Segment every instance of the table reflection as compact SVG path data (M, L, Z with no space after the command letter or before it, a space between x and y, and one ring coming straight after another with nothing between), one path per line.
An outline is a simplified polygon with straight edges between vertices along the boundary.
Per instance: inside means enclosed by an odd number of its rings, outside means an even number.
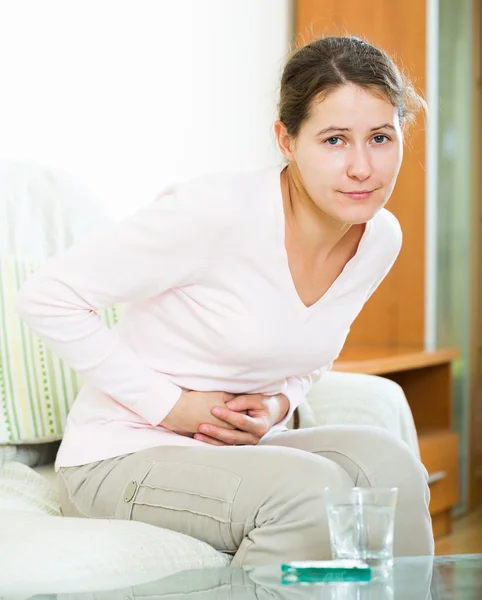
M410 567L409 577L404 576L397 567L387 569L383 572L375 570L370 582L360 582L313 584L282 584L281 579L281 569L270 566L265 567L209 569L181 572L158 581L135 586L114 592L104 592L89 594L63 594L58 596L58 600L134 600L138 598L166 600L179 600L184 597L194 600L369 600L430 600L430 587L433 559L429 557L420 559Z

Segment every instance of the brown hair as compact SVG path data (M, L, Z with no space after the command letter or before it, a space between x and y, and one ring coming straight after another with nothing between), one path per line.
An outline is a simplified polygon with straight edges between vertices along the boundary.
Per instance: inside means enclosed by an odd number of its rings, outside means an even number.
M339 37L331 36L316 40L297 50L286 64L281 79L279 109L279 118L286 128L289 135L296 138L304 121L308 119L313 102L324 98L328 93L345 84L351 83L388 99L398 110L400 122L410 122L418 110L425 107L425 102L417 93L408 78L403 75L393 61L386 53L357 37Z

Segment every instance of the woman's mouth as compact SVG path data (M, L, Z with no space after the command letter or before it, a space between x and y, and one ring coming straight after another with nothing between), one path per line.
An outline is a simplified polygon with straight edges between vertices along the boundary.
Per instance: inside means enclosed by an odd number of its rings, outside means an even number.
M374 190L352 190L354 191L342 192L341 193L355 200L364 200L368 198L372 194Z

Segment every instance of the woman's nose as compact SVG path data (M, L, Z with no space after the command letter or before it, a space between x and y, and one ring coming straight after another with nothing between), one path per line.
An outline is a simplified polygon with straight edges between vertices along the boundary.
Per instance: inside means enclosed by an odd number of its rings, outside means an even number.
M372 173L372 169L371 162L366 149L354 149L351 155L351 159L348 168L348 176L353 179L356 179L360 181L366 180Z

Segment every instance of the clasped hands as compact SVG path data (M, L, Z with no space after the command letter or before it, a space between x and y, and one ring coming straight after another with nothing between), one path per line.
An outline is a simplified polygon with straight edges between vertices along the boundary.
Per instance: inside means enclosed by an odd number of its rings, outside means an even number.
M161 423L163 427L180 434L192 437L197 440L218 446L233 445L256 445L263 436L277 423L286 416L289 409L289 402L286 396L280 394L273 396L267 396L260 394L241 395L237 396L223 392L207 392L189 391L183 393L171 411Z

